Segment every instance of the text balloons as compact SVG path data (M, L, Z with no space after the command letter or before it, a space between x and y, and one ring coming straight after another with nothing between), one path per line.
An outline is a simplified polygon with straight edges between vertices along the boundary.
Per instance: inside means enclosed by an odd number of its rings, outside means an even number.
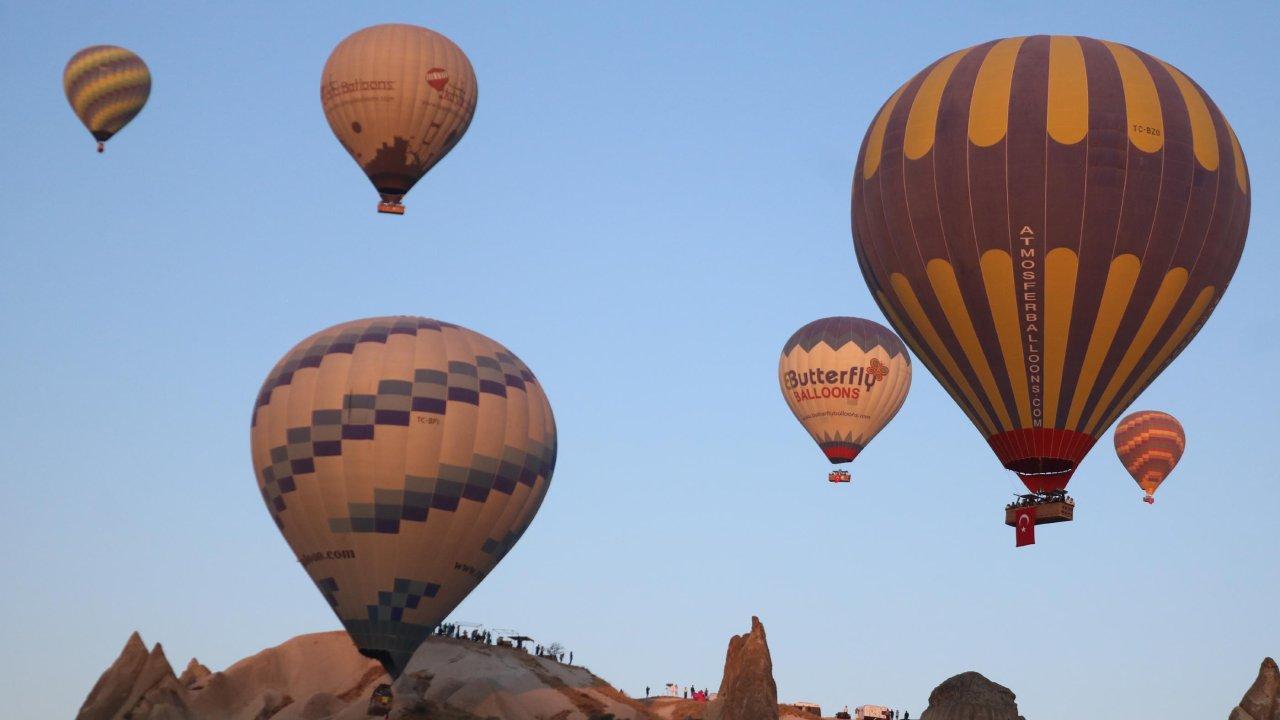
M872 321L850 317L829 317L809 323L796 332L785 344L779 362L779 383L787 405L832 463L850 462L896 414L905 400L911 381L911 365L909 355L899 338L886 328Z

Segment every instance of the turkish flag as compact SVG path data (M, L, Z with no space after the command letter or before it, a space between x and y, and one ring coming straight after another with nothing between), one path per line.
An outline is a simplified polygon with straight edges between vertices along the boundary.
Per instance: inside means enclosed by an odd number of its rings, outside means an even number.
M1020 547L1033 544L1035 543L1035 529L1036 510L1035 506L1029 506L1017 510L1015 515L1016 521L1015 525L1016 531L1016 546Z

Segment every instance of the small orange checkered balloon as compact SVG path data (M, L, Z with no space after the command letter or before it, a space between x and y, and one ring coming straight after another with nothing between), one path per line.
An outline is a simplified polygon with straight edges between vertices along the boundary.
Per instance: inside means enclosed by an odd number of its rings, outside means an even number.
M1138 411L1123 418L1114 432L1114 443L1118 457L1145 493L1144 502L1154 503L1154 492L1176 466L1185 449L1185 432L1177 419L1167 413L1156 411Z

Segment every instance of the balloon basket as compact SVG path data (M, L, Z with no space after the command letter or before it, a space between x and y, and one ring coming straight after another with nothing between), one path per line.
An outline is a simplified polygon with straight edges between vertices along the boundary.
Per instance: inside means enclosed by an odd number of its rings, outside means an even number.
M380 202L378 206L378 212L385 214L403 215L406 211L402 203Z
M1005 524L1011 527L1016 527L1018 511L1030 506L1035 507L1035 524L1039 525L1073 521L1075 502L1063 493L1047 495L1033 495L1021 496L1019 501L1006 506Z
M1142 499L1145 504L1153 505L1155 501L1153 496L1146 496Z
M846 470L836 470L829 472L828 481L832 483L847 483L851 482L851 474Z

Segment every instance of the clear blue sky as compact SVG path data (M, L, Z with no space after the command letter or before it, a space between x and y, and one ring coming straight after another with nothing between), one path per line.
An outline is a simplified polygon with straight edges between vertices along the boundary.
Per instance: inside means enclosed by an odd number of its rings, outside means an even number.
M758 613L769 632L780 696L838 707L872 702L921 711L938 681L972 668L1012 688L1031 719L1222 717L1250 684L1262 656L1279 654L1277 528L1279 311L1275 302L1278 4L1109 1L1097 2L754 4L548 3L539 7L432 3L5 3L0 48L0 439L0 716L70 717L134 628L181 666L193 655L215 669L297 634L340 627L262 508L249 461L248 420L257 388L275 360L305 334L343 320L379 314L423 314L462 324L503 341L539 374L557 412L561 451L549 497L524 540L452 616L562 642L595 672L632 694L669 682L717 686L728 638ZM828 486L825 461L787 410L774 381L779 347L804 322L834 313L880 318L857 269L849 232L849 187L858 144L877 107L902 81L943 53L995 37L1043 32L1084 34L1129 43L1179 66L1208 90L1234 125L1252 167L1253 219L1235 282L1202 334L1136 404L1178 414L1191 440L1184 460L1150 508L1103 440L1071 483L1080 507L1074 524L1043 528L1037 546L1016 552L1000 511L1018 484L922 366L902 413L855 464L851 486ZM350 31L388 20L424 24L450 35L472 58L481 87L476 119L462 143L408 196L406 217L375 215L376 194L327 129L316 88L326 54ZM99 157L62 96L61 69L72 52L98 42L125 45L149 62L155 83L148 107Z

